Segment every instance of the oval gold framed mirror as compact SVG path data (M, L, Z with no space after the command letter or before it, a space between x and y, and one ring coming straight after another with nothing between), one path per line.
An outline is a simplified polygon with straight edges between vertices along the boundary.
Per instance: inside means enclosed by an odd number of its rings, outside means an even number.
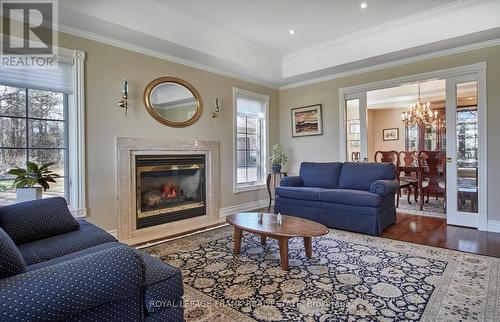
M197 121L201 115L202 111L202 101L200 96L193 86L184 80L172 77L161 77L150 82L147 86L144 93L144 101L146 108L152 117L162 124L173 127L186 127L191 125Z

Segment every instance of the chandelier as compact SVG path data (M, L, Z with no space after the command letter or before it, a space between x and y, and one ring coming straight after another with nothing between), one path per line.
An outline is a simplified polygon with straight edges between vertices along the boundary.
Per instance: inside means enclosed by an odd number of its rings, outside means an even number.
M421 103L420 92L420 84L418 84L418 97L417 102L411 105L410 106L408 111L402 113L402 122L405 126L409 127L413 126L417 124L431 125L438 120L438 112L436 111L433 112L430 107L430 102L425 103Z

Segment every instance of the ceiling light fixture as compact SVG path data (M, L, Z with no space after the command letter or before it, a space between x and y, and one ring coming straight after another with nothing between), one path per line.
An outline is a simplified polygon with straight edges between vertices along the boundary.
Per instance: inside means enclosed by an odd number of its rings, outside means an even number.
M291 29L287 32L289 32L289 35L294 35L295 34L295 30Z
M429 102L425 103L421 103L420 83L419 82L418 87L417 102L411 105L408 111L402 113L402 124L408 127L414 126L415 124L431 125L438 120L438 113L436 110L432 111L431 107Z
M360 5L360 6L361 9L365 9L369 6L368 5L366 2L362 2Z

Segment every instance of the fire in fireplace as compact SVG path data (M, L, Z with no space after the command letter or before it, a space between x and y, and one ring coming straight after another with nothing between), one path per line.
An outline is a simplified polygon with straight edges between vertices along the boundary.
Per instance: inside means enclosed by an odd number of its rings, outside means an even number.
M137 193L136 197L137 229L143 228L179 220L205 215L206 211L205 180L205 155L138 155L136 159L136 183Z

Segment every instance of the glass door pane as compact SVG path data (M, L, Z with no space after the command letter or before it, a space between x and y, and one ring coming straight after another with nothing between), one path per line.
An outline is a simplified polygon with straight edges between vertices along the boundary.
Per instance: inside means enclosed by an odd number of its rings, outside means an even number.
M478 147L479 149L478 134L477 81L456 84L456 91L457 95L456 100L456 149L457 171L457 209L459 212L478 213Z
M360 92L358 93L352 93L344 95L344 103L343 120L344 132L341 139L345 145L345 156L340 155L342 159L351 162L367 162L367 105L366 92Z
M351 162L357 162L362 161L361 156L361 144L360 135L361 131L360 124L360 114L359 107L360 99L354 99L346 100L346 113L345 111L346 119L346 152L347 160Z
M483 196L485 192L480 189L483 180L481 158L481 136L480 125L482 121L479 108L481 100L479 92L479 82L476 74L458 76L447 79L446 113L447 155L446 180L447 210L447 224L474 227L484 226L483 219L478 215L484 213L484 203Z

